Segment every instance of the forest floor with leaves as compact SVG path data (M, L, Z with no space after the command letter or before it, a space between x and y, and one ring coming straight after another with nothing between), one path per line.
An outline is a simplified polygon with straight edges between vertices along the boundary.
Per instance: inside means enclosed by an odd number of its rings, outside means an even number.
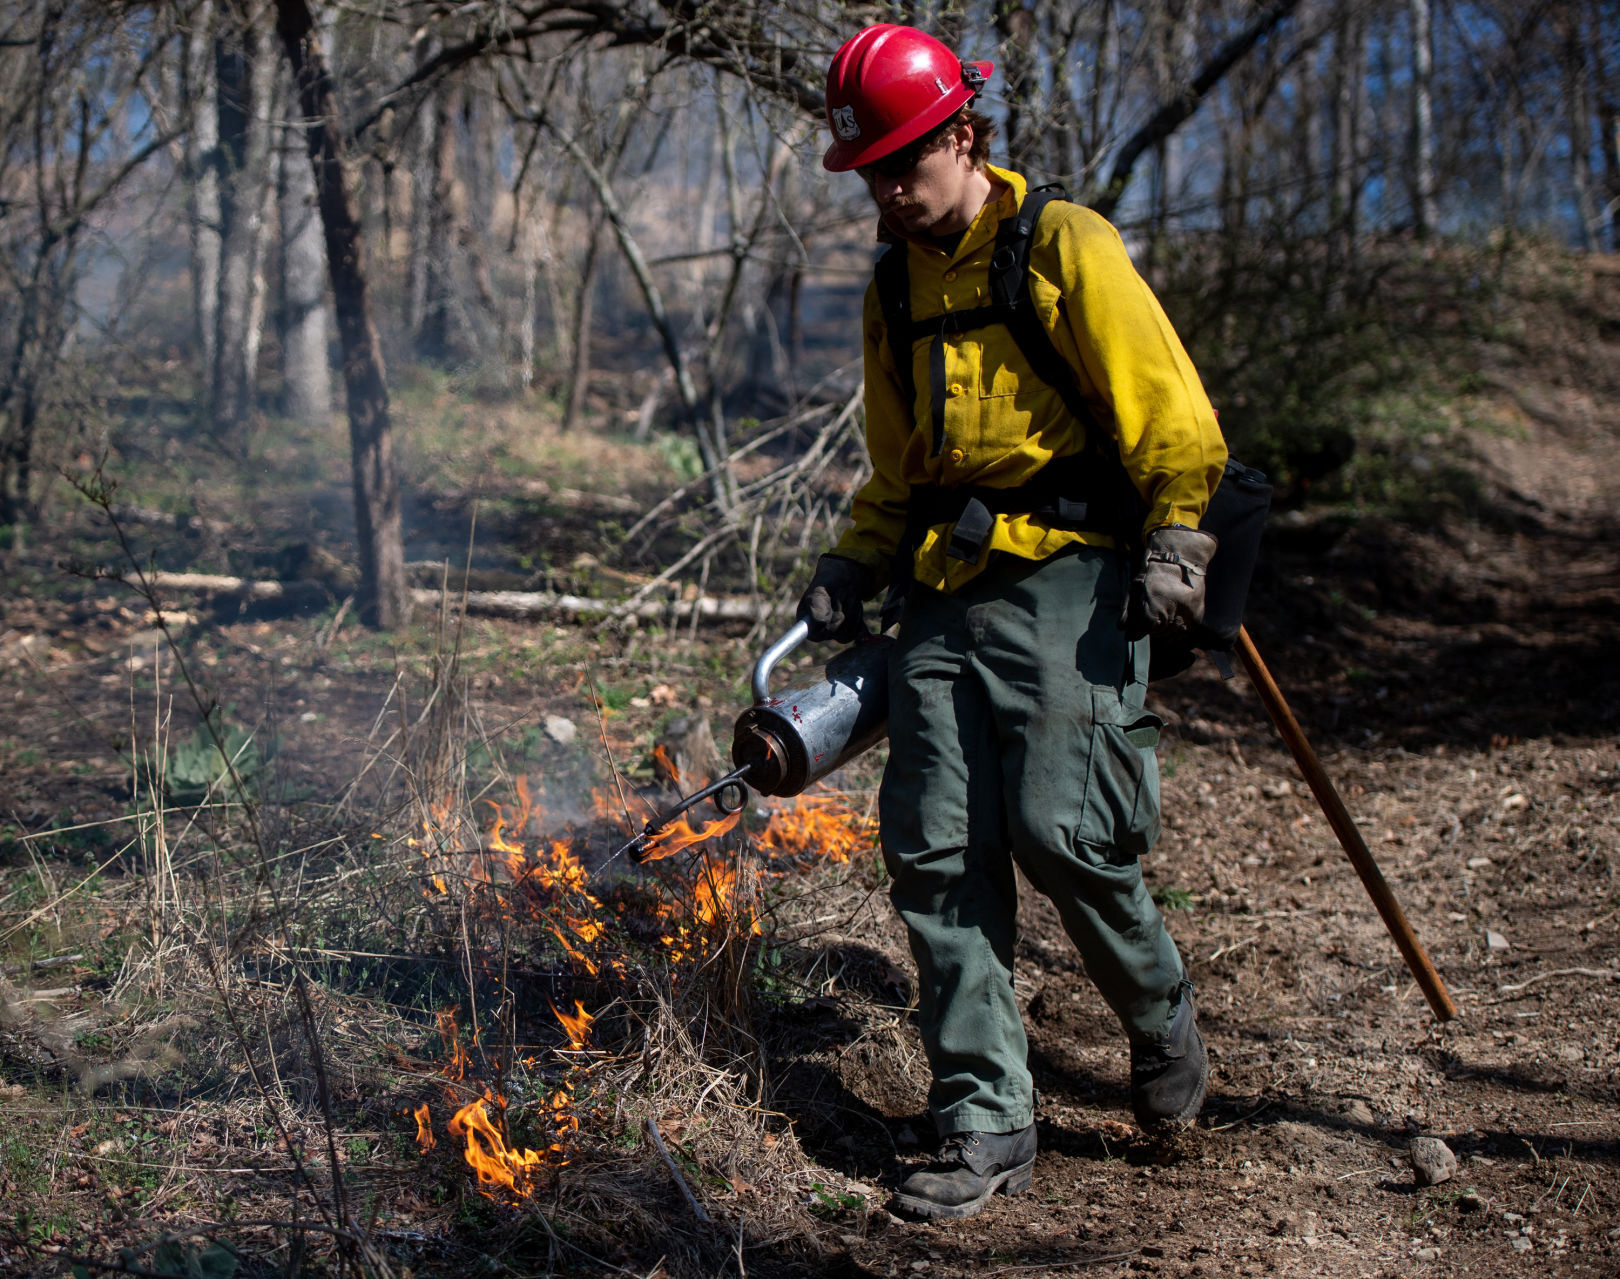
M1462 1012L1437 1024L1249 686L1201 665L1151 692L1162 717L1165 832L1144 868L1188 965L1215 1070L1199 1125L1174 1141L1148 1139L1130 1122L1127 1048L1043 899L1024 892L1016 986L1029 1031L1041 1148L1030 1189L962 1223L906 1223L888 1211L892 1189L931 1149L912 967L872 843L878 750L847 771L811 839L787 842L764 802L744 816L749 833L634 870L613 853L662 795L655 749L679 714L706 717L724 749L759 636L590 624L428 621L389 639L366 634L333 607L277 615L174 598L160 618L126 588L74 578L56 565L96 544L96 511L83 509L9 558L0 653L0 1269L207 1275L358 1269L374 1274L897 1275L1610 1275L1620 1273L1620 857L1619 477L1615 396L1555 370L1483 382L1499 428L1411 446L1393 465L1471 477L1466 518L1308 508L1275 515L1249 627ZM478 1181L446 1119L485 1093L497 1133L536 1157L508 1189ZM252 805L235 803L180 666L210 700ZM1442 1138L1458 1160L1449 1181L1416 1186L1408 1147L1419 1134ZM1619 310L1606 291L1586 357L1610 363ZM576 502L550 513L583 546L605 513ZM782 680L806 674L822 653L791 658ZM191 529L216 549L231 530ZM514 820L492 832L493 800Z

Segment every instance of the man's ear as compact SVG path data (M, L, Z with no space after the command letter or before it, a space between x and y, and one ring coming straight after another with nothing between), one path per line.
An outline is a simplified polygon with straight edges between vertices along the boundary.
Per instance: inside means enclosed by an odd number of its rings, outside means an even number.
M964 121L954 132L954 153L959 156L970 155L975 137L974 127L971 123Z

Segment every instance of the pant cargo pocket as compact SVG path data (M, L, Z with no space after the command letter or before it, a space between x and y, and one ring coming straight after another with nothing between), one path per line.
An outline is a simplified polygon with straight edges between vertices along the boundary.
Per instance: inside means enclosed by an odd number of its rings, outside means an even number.
M1155 751L1163 725L1162 719L1146 711L1127 712L1114 688L1102 685L1093 689L1093 717L1083 810L1077 839L1125 858L1138 858L1150 850L1160 831L1159 779Z

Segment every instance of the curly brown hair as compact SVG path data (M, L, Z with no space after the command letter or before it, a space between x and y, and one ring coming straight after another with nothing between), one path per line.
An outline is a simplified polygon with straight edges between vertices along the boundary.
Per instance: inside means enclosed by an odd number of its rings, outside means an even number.
M965 105L922 137L917 145L919 155L931 152L944 144L945 139L963 124L971 125L974 131L974 138L968 157L976 169L983 170L988 161L991 142L997 131L996 123L970 105Z

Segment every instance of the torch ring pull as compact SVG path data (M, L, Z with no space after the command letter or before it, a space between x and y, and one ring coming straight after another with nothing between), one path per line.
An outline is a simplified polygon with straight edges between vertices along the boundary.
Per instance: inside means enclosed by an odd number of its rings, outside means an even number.
M774 667L790 652L806 640L809 634L809 621L800 620L758 658L750 678L754 705L763 705L770 701L769 679Z

